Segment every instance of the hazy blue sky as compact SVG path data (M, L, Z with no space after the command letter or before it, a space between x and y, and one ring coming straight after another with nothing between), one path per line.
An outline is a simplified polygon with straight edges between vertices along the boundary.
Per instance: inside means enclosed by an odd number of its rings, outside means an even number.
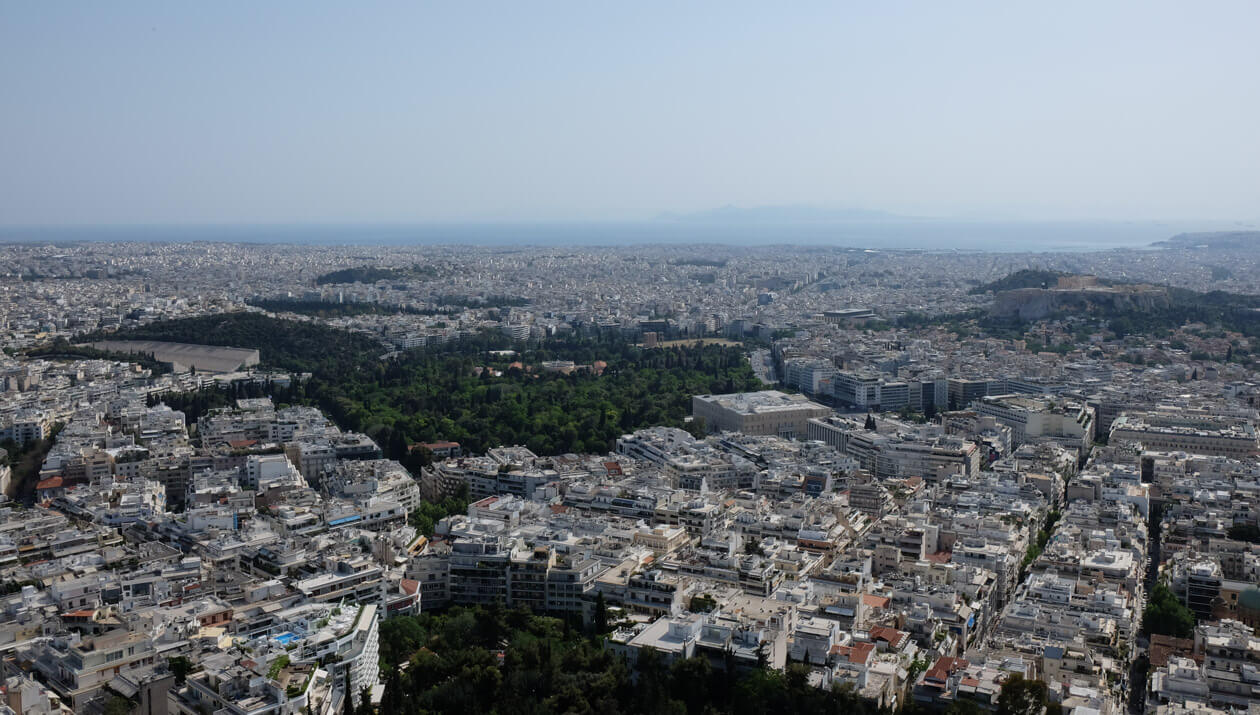
M571 2L327 3L303 2L7 2L0 4L0 224L54 223L414 221L480 219L626 219L726 205L822 204L932 215L1055 218L1257 219L1260 208L1260 2L737 3Z

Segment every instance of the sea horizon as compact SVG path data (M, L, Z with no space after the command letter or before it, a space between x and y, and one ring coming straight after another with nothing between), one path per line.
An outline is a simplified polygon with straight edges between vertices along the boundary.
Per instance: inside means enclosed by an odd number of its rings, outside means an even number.
M915 219L911 220L864 220L829 222L777 222L587 221L275 224L196 224L0 226L0 243L52 243L115 242L184 243L195 242L330 246L379 246L594 247L654 245L799 246L878 250L953 251L1012 253L1033 252L1072 252L1150 248L1152 244L1182 233L1256 229L1256 225L1246 222L1103 221L1047 221Z

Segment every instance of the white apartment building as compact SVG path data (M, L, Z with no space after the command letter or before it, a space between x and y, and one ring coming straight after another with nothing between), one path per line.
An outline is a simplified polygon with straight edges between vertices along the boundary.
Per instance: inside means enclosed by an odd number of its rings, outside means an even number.
M697 395L693 397L692 406L693 416L703 419L708 432L730 431L756 435L775 435L787 438L805 437L808 419L824 417L832 413L831 409L809 400L801 395L790 395L778 391L769 390L757 392L716 395Z

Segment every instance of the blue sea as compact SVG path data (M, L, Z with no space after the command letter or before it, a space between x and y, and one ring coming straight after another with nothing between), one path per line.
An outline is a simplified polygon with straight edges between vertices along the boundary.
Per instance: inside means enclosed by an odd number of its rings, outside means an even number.
M0 227L0 242L188 242L195 241L276 244L335 245L464 245L502 247L553 246L625 246L659 244L722 244L734 246L796 245L848 247L861 249L1000 252L1070 252L1145 247L1183 232L1254 229L1248 225L1215 223L1109 222L1038 222L921 220L772 223L728 223L679 221L532 223L457 223L353 225L176 225Z

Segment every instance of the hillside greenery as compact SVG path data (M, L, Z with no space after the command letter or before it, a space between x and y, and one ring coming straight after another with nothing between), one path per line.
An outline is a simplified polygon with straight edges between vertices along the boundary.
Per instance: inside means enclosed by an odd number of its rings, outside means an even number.
M731 654L670 661L652 648L642 649L634 665L605 647L604 635L594 624L539 615L522 608L510 610L494 605L486 607L460 607L413 616L395 616L380 623L380 666L386 680L379 715L419 715L431 713L470 712L499 715L569 713L699 715L785 713L816 715L893 715L859 696L851 685L837 684L827 689L810 684L810 666L790 662L782 672L760 663L737 664ZM995 706L999 715L1052 715L1062 711L1059 705L1049 701L1047 684L1013 675L1005 678ZM980 712L975 703L964 699L944 710L949 715ZM897 712L903 715L930 712L911 699Z
M431 278L438 274L437 269L432 266L425 266L416 265L406 268L385 268L373 266L362 266L338 270L317 276L316 281L317 285L359 283L369 284L384 280L388 281L418 278Z
M1106 303L1095 304L1087 311L1060 311L1040 320L1061 320L1069 317L1078 319L1077 330L1081 335L1105 328L1121 338L1131 335L1166 337L1175 329L1187 324L1202 323L1210 329L1236 332L1251 338L1260 337L1260 296L1217 291L1201 292L1175 287L1165 287L1169 297L1168 305L1149 309L1116 308ZM982 310L974 310L931 316L911 312L898 318L897 326L902 328L943 327L963 336L976 335L1004 338L1019 338L1034 322L1011 317L995 317ZM1058 278L1069 274L1050 271L1022 270L996 281L973 288L969 292L976 295L1020 288L1054 285ZM1110 285L1118 282L1100 279L1100 284Z
M744 672L716 668L703 656L672 663L652 651L644 651L634 668L602 646L599 634L589 634L569 621L494 606L486 608L454 608L444 613L394 617L381 623L380 650L386 685L380 708L381 715L414 715L450 712L496 713L501 715L563 713L668 713L700 715L704 713L747 713L864 714L879 711L847 689L822 690L807 683L808 667L793 664L785 672L753 667Z
M440 296L433 301L439 306L460 307L480 307L484 308L491 307L499 308L506 307L521 307L529 304L529 300L523 297L502 295L490 295L485 297L449 294Z
M273 312L288 312L325 318L364 315L384 315L402 313L421 313L421 311L398 305L389 305L373 302L359 302L339 303L317 300L306 300L279 298L251 298L244 301L249 305Z
M312 378L288 388L256 387L242 389L268 392L277 402L320 406L344 429L367 432L394 458L415 461L406 448L413 442L459 441L466 451L479 452L498 445L523 444L539 455L610 451L617 436L649 425L682 426L692 395L761 389L741 348L715 345L688 345L644 350L619 337L576 336L535 343L514 343L498 333L486 333L448 344L439 350L405 352L392 359L379 358L385 349L369 337L315 324L276 319L250 313L232 314L155 323L111 337L178 341L259 349L262 363L286 370L312 372ZM207 395L169 398L168 404L200 414L228 397ZM547 360L571 360L580 365L606 362L603 372L580 371L567 375L537 368ZM496 356L488 351L514 348L516 355Z
M110 333L96 332L77 337L75 342L90 342L96 340L151 340L258 349L263 364L293 371L318 373L326 379L333 379L361 368L365 362L387 351L383 345L369 335L336 329L315 323L276 319L250 312L236 312L156 322Z
M990 292L994 293L1011 290L1031 288L1053 288L1057 285L1059 278L1079 276L1080 274L1058 271L1035 269L1023 269L988 283L980 284L968 291L972 295L982 295ZM1097 283L1103 286L1109 286L1129 283L1129 281L1100 277L1096 277Z
M996 293L1002 291L1029 288L1046 288L1055 286L1059 278L1070 274L1056 271L1029 269L1023 269L994 281L974 287L967 292L972 295L980 295L990 292Z

